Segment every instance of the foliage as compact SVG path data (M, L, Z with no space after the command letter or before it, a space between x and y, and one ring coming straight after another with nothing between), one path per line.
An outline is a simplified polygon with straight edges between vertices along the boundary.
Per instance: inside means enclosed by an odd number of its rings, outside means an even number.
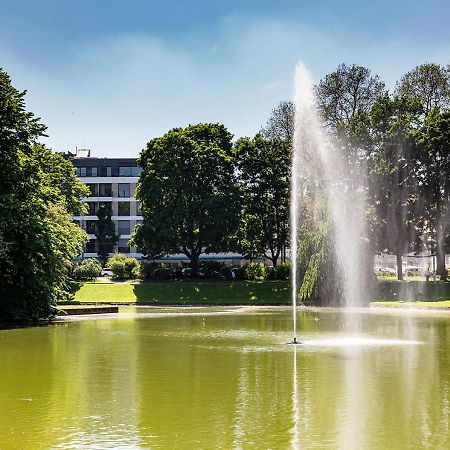
M402 272L401 255L415 250L416 236L419 231L418 227L420 222L417 212L420 208L419 182L416 170L416 155L414 137L414 133L420 123L421 107L416 100L406 97L390 97L386 94L380 97L374 105L370 114L370 137L371 141L369 162L370 190L369 197L376 215L376 240L377 250L397 254L398 262L398 278L402 280Z
M260 281L264 280L266 276L266 266L262 263L250 263L244 266L245 279L250 280Z
M295 108L293 102L289 101L282 101L272 111L266 124L262 129L260 134L268 140L276 140L284 142L290 148L292 145L294 134L294 124Z
M267 273L266 278L268 280L289 280L290 276L291 265L290 262L284 262L277 266L267 267L266 270Z
M135 278L146 279L152 279L153 277L154 271L160 266L158 263L149 261L140 261L139 264L135 270Z
M272 261L276 266L283 251L288 246L289 224L290 148L283 140L269 140L258 134L254 139L242 138L236 143L237 167L240 177L240 183L243 199L240 224L236 237L238 249L249 259L264 256Z
M113 273L112 278L115 279L130 279L135 278L136 274L136 267L139 267L139 264L136 258L127 257L126 255L119 253L108 259L107 265Z
M58 300L67 300L69 296L67 272L72 259L79 254L87 236L79 227L72 223L70 214L81 208L81 197L86 192L83 186L76 178L70 163L58 155L53 154L37 142L44 135L46 128L33 114L25 110L24 92L20 92L14 88L8 75L0 68L0 208L2 215L0 231L0 320L36 320L52 315L52 305Z
M436 252L437 260L437 273L443 281L448 277L445 265L445 253L450 250L449 226L450 212L449 204L450 196L450 110L440 113L437 108L429 112L421 129L417 131L415 136L418 148L419 173L421 184L421 197L425 200L423 208L428 229L429 237Z
M97 214L98 220L96 224L96 234L98 249L98 254L101 260L105 262L109 255L113 250L114 245L116 245L118 241L120 236L116 232L115 223L111 220L112 213L111 209L107 205L103 205L99 207Z
M174 278L174 272L171 268L167 267L158 267L153 273L153 278L156 280L170 280Z
M320 81L316 87L316 94L320 111L328 127L335 129L342 124L348 124L351 119L357 115L367 113L371 110L372 106L376 100L384 91L384 84L380 79L378 75L372 75L370 70L362 66L341 64L334 72L328 74Z
M424 108L425 114L436 108L443 110L450 108L450 67L444 67L434 63L426 63L416 67L403 76L397 85L396 91L401 96L407 96L413 98L418 99Z
M136 227L131 241L148 254L163 253L180 253L186 255L190 260L193 271L197 272L198 260L200 254L226 250L229 246L230 237L237 227L239 206L239 195L235 180L234 157L231 140L232 136L222 124L200 124L171 130L163 136L150 141L140 155L139 162L143 169L139 181L136 195L141 204L143 216L143 225Z
M89 258L82 261L75 266L72 272L73 278L81 280L92 280L96 278L101 275L102 268L101 264L97 260L93 258Z

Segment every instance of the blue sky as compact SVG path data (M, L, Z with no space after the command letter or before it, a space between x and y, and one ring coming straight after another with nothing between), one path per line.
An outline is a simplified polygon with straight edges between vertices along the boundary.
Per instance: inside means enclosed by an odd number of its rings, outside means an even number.
M233 0L223 1L96 0L71 2L62 0L0 0L0 66L10 74L16 87L28 90L27 105L49 128L46 143L55 150L73 150L75 146L91 148L95 156L136 156L148 140L172 128L202 121L224 123L236 137L255 134L264 123L273 107L281 100L291 99L293 71L297 61L305 61L316 81L342 62L365 65L381 76L391 89L400 76L415 65L428 61L450 64L450 3L446 1L384 0L375 2L332 0L300 1Z

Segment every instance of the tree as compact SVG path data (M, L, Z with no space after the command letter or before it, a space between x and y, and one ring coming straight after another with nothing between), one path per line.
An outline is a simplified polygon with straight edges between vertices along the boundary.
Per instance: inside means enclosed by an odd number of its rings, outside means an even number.
M12 86L10 77L0 68L0 209L2 213L0 232L0 320L36 320L51 315L51 305L59 299L66 299L69 295L67 287L67 270L71 261L81 250L86 234L72 222L68 209L77 203L81 206L81 200L70 196L67 186L63 187L60 180L55 175L59 168L67 169L71 164L38 144L38 139L44 135L46 128L32 113L26 111L24 100L25 92L20 92ZM70 192L79 192L80 185L78 181ZM76 178L72 168L73 178L69 178L68 184Z
M354 65L348 66L343 63L333 72L328 74L321 80L315 88L319 110L325 121L326 126L332 129L336 129L339 125L346 124L354 117L359 114L369 112L377 98L384 92L385 86L378 75L372 75L371 71L365 67Z
M240 226L238 233L238 243L240 251L249 256L264 256L272 261L273 265L276 266L281 255L288 244L289 233L290 159L291 154L290 147L279 139L266 139L260 134L253 139L243 138L236 142L237 164L244 201Z
M293 102L289 101L282 101L273 109L265 127L262 128L261 133L267 140L279 140L285 143L290 147L292 146L294 131L295 109Z
M438 108L433 108L425 119L423 127L417 132L416 137L418 148L418 159L420 163L420 172L423 196L425 200L426 216L431 231L434 236L436 251L437 273L444 282L447 278L447 272L445 264L445 252L450 249L449 243L450 195L450 110L440 113Z
M402 265L402 255L415 250L416 239L419 229L421 211L418 207L419 198L416 156L414 140L414 133L420 125L421 105L414 99L405 96L391 98L386 94L379 98L373 107L370 116L372 148L369 152L370 178L369 198L375 211L377 230L376 237L378 250L394 253L397 259L398 280L403 280Z
M140 176L136 195L141 204L143 216L143 224L135 228L132 239L133 243L141 248L147 253L153 252L157 249L167 253L180 253L186 255L190 260L193 273L197 273L199 256L203 253L228 250L230 246L230 237L237 229L239 209L239 195L234 167L234 155L232 145L232 136L222 124L199 124L171 130L163 136L150 141L140 155L139 163L143 170Z
M441 111L450 107L450 69L434 63L426 63L416 67L404 75L397 84L396 90L398 95L404 95L418 99L423 106L425 114L427 114L434 108L439 108Z
M105 263L114 246L118 241L120 236L116 232L115 223L111 220L112 214L111 208L106 205L103 205L98 208L97 214L98 220L96 224L96 234L98 249L98 255L103 263Z

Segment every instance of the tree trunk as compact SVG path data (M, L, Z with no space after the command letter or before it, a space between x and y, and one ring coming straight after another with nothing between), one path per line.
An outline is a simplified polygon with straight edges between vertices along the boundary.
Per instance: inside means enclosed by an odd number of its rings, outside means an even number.
M198 273L198 264L199 256L195 255L191 255L190 257L191 273L192 277L195 278L197 277Z
M276 256L272 258L269 259L272 261L273 267L276 267L278 263L278 257Z
M447 277L447 271L445 261L444 237L444 229L442 224L438 224L437 229L436 251L436 255L437 269L436 271L438 276L439 276L441 281L446 281Z
M396 254L397 268L397 277L399 281L402 281L403 279L402 259L402 254L403 253L399 252Z

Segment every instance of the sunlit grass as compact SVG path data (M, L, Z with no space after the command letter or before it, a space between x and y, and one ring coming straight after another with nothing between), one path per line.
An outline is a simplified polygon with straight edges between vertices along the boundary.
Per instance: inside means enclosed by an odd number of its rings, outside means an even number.
M450 300L443 300L441 301L422 301L412 302L390 301L384 301L372 302L371 306L375 307L398 308L405 308L405 309L409 308L430 309L450 309Z

